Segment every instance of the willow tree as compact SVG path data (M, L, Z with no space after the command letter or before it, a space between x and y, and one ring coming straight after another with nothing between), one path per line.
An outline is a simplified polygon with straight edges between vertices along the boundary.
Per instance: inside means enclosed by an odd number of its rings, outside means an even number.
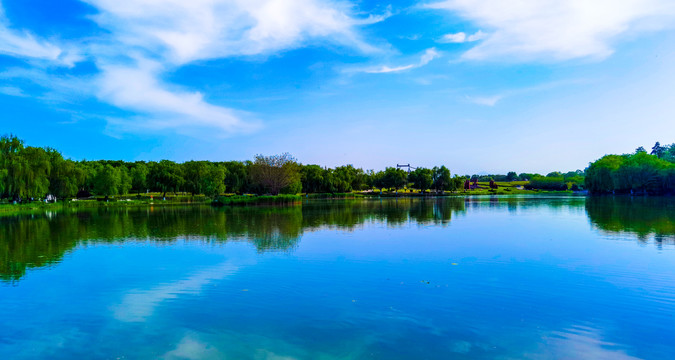
M300 166L294 157L288 153L270 156L256 155L255 159L251 166L249 171L252 182L274 195L279 194L280 190L296 182L300 182Z

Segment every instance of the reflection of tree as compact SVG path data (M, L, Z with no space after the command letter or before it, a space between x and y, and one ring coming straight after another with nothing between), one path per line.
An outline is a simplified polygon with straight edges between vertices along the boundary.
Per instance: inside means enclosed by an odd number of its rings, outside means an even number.
M302 223L303 219L302 208L297 206L290 206L288 207L275 207L253 208L236 209L228 208L223 211L228 221L227 232L229 236L235 236L244 238L256 246L258 251L281 250L287 250L293 248L297 243L302 235L303 229Z
M425 224L429 223L438 224L448 224L452 218L453 213L461 212L465 212L465 202L462 197L443 199L439 198L432 201L419 201L411 203L410 216L418 223Z
M586 203L586 210L592 224L601 230L613 233L620 233L625 232L634 234L642 241L646 241L652 234L658 243L666 242L675 243L675 205L671 198L649 197L616 197L593 197L588 199Z
M46 266L61 260L63 255L80 244L95 243L109 243L130 240L140 240L160 242L171 242L181 239L221 242L246 240L260 251L286 251L295 247L304 232L328 226L343 229L351 229L370 221L384 222L393 227L410 222L442 224L450 221L453 213L464 211L464 199L452 199L376 199L333 201L310 201L301 206L279 207L212 208L208 207L118 208L100 208L71 212L65 211L49 214L0 218L0 280L15 281L21 278L29 268Z

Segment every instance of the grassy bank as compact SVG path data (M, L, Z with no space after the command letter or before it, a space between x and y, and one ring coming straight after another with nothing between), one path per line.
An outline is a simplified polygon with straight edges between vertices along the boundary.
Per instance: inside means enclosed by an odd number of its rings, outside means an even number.
M266 195L260 196L237 195L233 196L221 196L215 199L211 204L215 206L234 206L257 205L288 205L297 203L301 203L302 199L301 195L280 195L272 196Z
M10 215L34 212L69 209L81 209L101 207L132 207L155 206L174 206L200 204L209 204L211 200L203 195L193 197L188 195L168 196L164 198L159 194L145 194L141 195L132 195L113 197L106 200L102 197L98 197L82 200L69 199L67 200L60 200L55 203L47 203L40 201L19 204L5 203L0 203L0 215Z

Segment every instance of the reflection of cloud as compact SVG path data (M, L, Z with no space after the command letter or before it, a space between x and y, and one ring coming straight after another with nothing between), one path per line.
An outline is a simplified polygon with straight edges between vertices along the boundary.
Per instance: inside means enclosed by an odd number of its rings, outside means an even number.
M186 335L179 343L176 348L164 354L163 359L222 359L223 357L221 353L215 348L207 343L201 341L190 335Z
M222 279L237 272L240 267L229 263L223 263L195 274L186 279L180 280L172 283L164 284L148 290L137 291L133 291L125 295L121 303L114 308L114 316L117 320L127 322L139 322L144 321L154 313L156 307L166 300L174 299L183 294L199 294L203 287L214 281Z
M634 360L638 358L629 355L619 348L619 344L603 341L601 332L597 329L584 326L574 326L561 331L555 331L543 338L543 342L539 352L534 354L528 354L527 358L556 358L577 359L581 358L592 359L623 360Z
M276 354L276 353L265 350L259 350L256 354L255 359L258 360L296 360L299 358L289 356L285 356Z
M216 335L194 332L190 332L181 338L176 347L170 350L159 358L167 360L180 359L192 360L193 359L206 359L241 358L241 353L247 353L246 358L257 360L295 360L299 359L312 358L305 348L293 345L281 339L263 337L252 335L246 335L239 333L226 335L221 333ZM265 348L269 346L304 355L296 356L279 354L278 350L272 351ZM264 348L253 349L249 348L253 343L256 346L264 346ZM331 357L325 355L319 357L327 359Z

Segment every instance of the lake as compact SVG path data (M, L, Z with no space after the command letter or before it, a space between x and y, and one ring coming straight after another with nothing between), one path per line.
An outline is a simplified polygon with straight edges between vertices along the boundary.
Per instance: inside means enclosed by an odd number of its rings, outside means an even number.
M340 201L307 201L301 206L214 209L210 207L103 208L0 218L0 359L317 359L665 359L675 355L675 198L598 198L537 196L529 197L346 200Z

